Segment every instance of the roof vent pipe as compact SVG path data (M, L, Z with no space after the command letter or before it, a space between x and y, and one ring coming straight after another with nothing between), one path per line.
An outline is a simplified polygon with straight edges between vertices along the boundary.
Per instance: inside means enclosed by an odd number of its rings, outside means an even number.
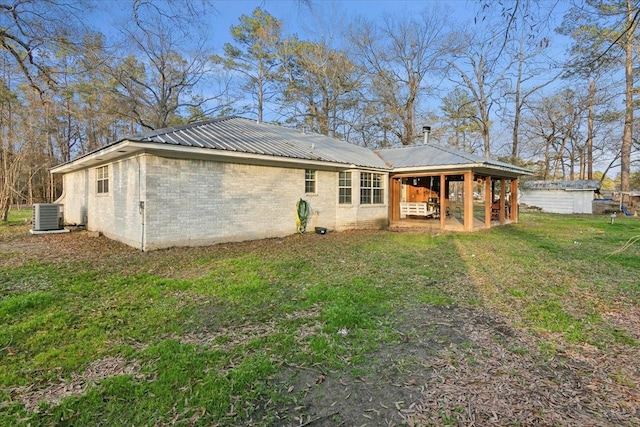
M431 129L431 127L429 126L423 126L422 130L423 128L424 142L423 140L424 145L427 145L429 141L429 136Z

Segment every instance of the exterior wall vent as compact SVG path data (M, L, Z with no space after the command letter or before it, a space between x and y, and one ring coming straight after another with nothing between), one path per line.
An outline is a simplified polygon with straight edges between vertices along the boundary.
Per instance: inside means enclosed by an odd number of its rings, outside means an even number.
M54 203L33 204L33 217L32 219L33 231L42 231L59 230L63 229L62 216L62 205Z

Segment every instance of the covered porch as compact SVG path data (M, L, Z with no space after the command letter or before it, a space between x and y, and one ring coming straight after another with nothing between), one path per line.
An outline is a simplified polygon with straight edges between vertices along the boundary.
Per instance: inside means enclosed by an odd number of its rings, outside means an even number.
M394 168L389 177L389 228L408 227L429 228L447 231L462 231L469 232L504 224L518 222L518 177L525 175L533 175L531 171L515 165L478 156L457 150L451 147L432 144L379 150L378 154Z
M450 231L475 231L518 221L517 201L518 197L518 177L493 174L488 171L476 171L472 170L443 172L438 173L428 172L414 172L398 173L390 175L390 227L399 228L423 228Z

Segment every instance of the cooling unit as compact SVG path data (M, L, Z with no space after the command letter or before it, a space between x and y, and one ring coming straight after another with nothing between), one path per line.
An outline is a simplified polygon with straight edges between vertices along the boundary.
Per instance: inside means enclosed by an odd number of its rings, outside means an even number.
M33 231L43 231L58 230L63 229L61 207L63 205L52 203L33 204Z

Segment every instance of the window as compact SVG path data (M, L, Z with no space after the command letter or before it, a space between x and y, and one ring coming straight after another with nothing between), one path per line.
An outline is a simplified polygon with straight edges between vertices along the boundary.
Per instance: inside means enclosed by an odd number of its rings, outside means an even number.
M104 166L96 169L97 194L101 194L108 193L109 189L108 166Z
M305 193L316 193L316 171L307 169L306 171L305 169Z
M360 179L360 204L384 204L383 174L381 174L361 172Z
M338 185L339 195L339 204L352 204L352 172L339 172L339 181Z

